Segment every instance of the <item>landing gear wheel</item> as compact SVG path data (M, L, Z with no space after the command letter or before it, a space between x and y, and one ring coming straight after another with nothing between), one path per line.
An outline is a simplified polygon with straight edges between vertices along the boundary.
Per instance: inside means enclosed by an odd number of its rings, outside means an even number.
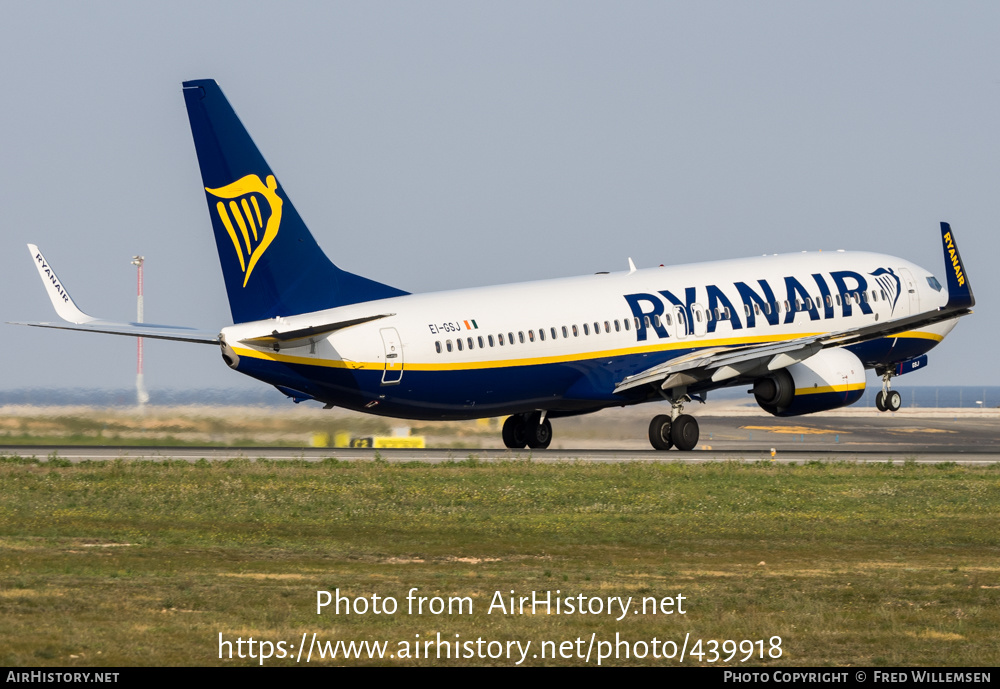
M526 423L526 434L528 447L534 449L545 449L550 445L552 438L552 429L550 421L548 419L538 424L538 416L535 416Z
M528 439L527 428L523 415L517 414L509 417L505 422L502 429L502 437L505 447L512 449L521 449L525 448Z
M902 404L901 396L898 391L892 391L890 388L891 379L894 375L891 370L887 370L882 373L882 390L877 393L875 402L879 411L885 411L896 412L901 408Z
M668 450L672 447L673 443L671 435L672 422L670 416L666 415L658 415L651 420L649 427L649 440L654 449L664 451Z
M671 431L671 438L674 444L679 450L688 451L693 449L697 444L699 436L699 429L697 421L694 417L685 414L680 416L673 420Z
M898 411L902 407L901 394L897 391L890 391L886 397L884 404L885 408L889 411L894 412Z

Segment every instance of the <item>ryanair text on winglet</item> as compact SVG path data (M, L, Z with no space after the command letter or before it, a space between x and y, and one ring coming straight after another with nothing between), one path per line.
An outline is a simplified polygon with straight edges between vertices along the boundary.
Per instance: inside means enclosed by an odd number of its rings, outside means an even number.
M41 268L50 281L51 281L57 292L64 302L69 302L69 296L59 283L54 273L45 262L44 259L40 253L36 253L35 257L36 261L40 264Z
M959 287L964 286L965 280L962 266L955 248L950 231L943 236L949 252L951 262Z

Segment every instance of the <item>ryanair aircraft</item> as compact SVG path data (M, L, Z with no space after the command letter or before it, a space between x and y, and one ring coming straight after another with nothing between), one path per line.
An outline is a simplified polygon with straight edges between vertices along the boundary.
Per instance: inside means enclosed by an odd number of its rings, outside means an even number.
M699 434L697 420L683 412L684 405L722 387L748 386L762 409L781 417L845 407L863 396L866 369L874 369L883 381L875 401L879 410L898 411L902 399L889 385L893 377L926 366L927 355L974 306L973 294L949 225L941 223L946 287L930 272L902 258L865 252L801 253L638 270L630 258L627 272L416 295L340 269L326 257L221 91L212 79L182 84L234 324L218 332L140 323L117 323L94 318L80 311L37 247L28 246L58 315L67 323L25 323L39 326L219 345L228 367L272 385L297 402L308 400L374 414L407 419L468 419L509 415L501 431L507 448L546 448L552 439L551 419L651 401L669 401L672 412L651 419L649 441L658 450L695 448Z

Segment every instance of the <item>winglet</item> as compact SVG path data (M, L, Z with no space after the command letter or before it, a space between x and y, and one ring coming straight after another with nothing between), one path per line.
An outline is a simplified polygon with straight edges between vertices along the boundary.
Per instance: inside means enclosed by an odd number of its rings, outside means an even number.
M971 308L975 303L970 283L949 223L941 222L942 239L949 300L945 308L949 310Z
M50 299L59 317L74 324L84 324L96 319L83 312L78 308L66 289L63 283L59 280L51 266L41 253L36 245L28 244L28 247Z

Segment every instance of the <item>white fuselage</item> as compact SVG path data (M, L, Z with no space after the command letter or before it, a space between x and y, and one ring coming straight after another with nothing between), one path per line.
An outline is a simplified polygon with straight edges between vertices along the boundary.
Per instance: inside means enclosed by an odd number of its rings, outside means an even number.
M326 311L229 326L221 334L241 359L255 359L250 375L298 390L297 375L311 380L318 371L326 372L333 390L349 390L348 400L331 393L315 394L323 385L303 392L320 399L391 415L409 416L408 410L427 402L430 417L476 416L478 404L484 416L530 408L583 408L591 401L596 408L614 403L613 386L626 377L695 349L781 341L811 334L834 332L895 320L945 305L948 296L928 271L904 259L872 253L838 251L777 255L413 295L356 304ZM909 332L857 351L867 367L924 353L953 328L954 320L928 328ZM339 330L310 342L275 350L242 342L255 336L387 313L385 318ZM512 378L522 382L523 400L508 390ZM893 352L897 339L916 346ZM277 379L269 378L268 367L277 367Z

